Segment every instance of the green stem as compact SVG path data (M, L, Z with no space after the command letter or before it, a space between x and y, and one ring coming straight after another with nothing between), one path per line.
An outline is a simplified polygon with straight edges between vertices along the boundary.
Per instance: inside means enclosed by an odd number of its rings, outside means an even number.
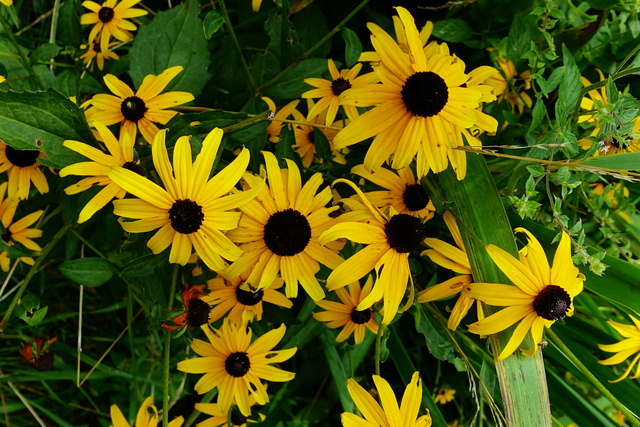
M306 52L273 78L255 90L253 95L245 105L242 110L244 110L258 95L281 79L286 74L298 66L300 62L307 58L331 38L335 34L342 29L343 26L369 2L369 0L362 0L360 4L355 8L339 23L327 34L323 38L310 48Z
M625 58L619 65L616 70L616 74L620 72L621 72L622 68L626 65L628 61L629 61L636 56L635 55L640 51L640 42Z
M164 352L163 369L163 427L168 427L169 423L169 402L170 398L169 393L170 367L170 354L171 332L166 331L165 338ZM178 280L179 267L176 263L171 280L171 286L169 296L169 301L167 307L168 312L171 313L173 306L173 302Z
M256 86L247 64L244 58L243 53L230 20L229 17L224 0L219 0L220 11L222 15L225 25L230 36L238 57L240 61L249 83L251 87L252 92L256 93Z
M22 50L20 46L17 42L9 24L4 17L0 13L0 22L4 28L7 35L11 43L14 47L20 57L22 63L25 68L28 72L34 79L39 89L44 90L44 86L35 72L29 60L25 55Z
M597 390L607 399L621 412L622 412L633 426L640 427L640 419L618 400L589 370L571 351L551 329L546 329L546 335L551 341L578 369Z
M375 351L374 359L375 367L375 374L380 376L380 365L381 339L386 329L386 325L380 324L377 335L376 334Z
M0 323L0 333L3 332L12 314L31 280L48 254L62 237L64 236L71 226L67 224L60 229L42 250L40 254L35 261L34 265L29 270L21 285L13 299L2 320Z

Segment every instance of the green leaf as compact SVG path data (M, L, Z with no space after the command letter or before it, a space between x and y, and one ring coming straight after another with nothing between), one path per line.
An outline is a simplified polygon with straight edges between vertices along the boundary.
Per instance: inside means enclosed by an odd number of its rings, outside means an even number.
M354 66L357 62L359 57L362 52L362 44L359 38L355 32L345 27L341 31L342 36L345 42L345 52L346 66L349 68Z
M560 84L558 96L559 98L558 102L561 102L567 112L573 112L578 102L582 86L580 79L580 72L576 64L572 54L565 45L562 45L564 72Z
M528 131L530 133L537 129L544 119L545 113L546 108L542 99L537 99L532 112L532 121Z
M55 44L51 43L46 43L39 46L32 51L29 57L32 63L35 63L39 61L49 62L61 51L61 47Z
M316 58L310 58L302 61L291 71L286 74L275 84L268 89L265 94L270 97L285 99L294 99L299 98L302 93L312 89L309 85L303 81L305 78L314 77L319 77L327 68L327 63L326 59Z
M30 326L38 326L44 319L48 311L48 307L44 307L33 311L27 311L22 315L18 316L23 320Z
M616 154L610 155L593 157L576 163L582 165L597 168L603 168L615 170L640 170L640 152L631 152L629 153Z
M348 412L353 412L353 401L350 396L347 389L347 370L343 364L339 355L336 349L336 345L335 340L329 329L324 328L323 333L319 335L322 346L331 374L336 386L343 411Z
M604 9L617 5L619 2L619 0L587 0L587 2L592 8L601 10Z
M200 9L199 3L194 0L190 0L166 11L159 12L149 24L141 27L135 37L130 52L130 75L134 82L136 87L140 86L144 77L150 74L157 75L172 66L183 66L185 70L174 78L168 87L172 90L187 91L197 96L211 76L207 70L211 62L206 40L202 30L202 23L198 17Z
M434 23L433 34L436 37L448 42L461 42L466 41L476 33L474 31L467 22L460 19L444 19Z
M64 1L60 6L58 18L58 28L65 30L57 32L57 42L62 45L71 46L78 46L83 42L82 31L79 18L80 14L78 6L80 2L74 1Z
M517 65L522 59L528 50L529 52L530 44L534 37L530 30L531 22L531 17L523 17L523 15L516 15L511 25L507 41L507 58Z
M122 268L121 273L123 277L131 278L147 276L153 274L156 269L167 262L166 256L150 254L151 255L145 255L130 262Z
M205 39L209 40L213 34L221 28L224 23L224 19L218 11L212 9L205 17L203 24L203 28Z
M113 275L113 271L110 264L105 259L94 257L82 258L64 262L59 267L60 272L69 279L77 283L85 286L94 287L100 286L109 280Z
M46 157L38 159L41 163L56 168L60 168L86 159L78 154L66 148L62 144L64 140L69 139L96 145L95 139L88 126L83 112L70 100L55 90L50 89L43 92L0 92L0 129L2 129L2 139L15 149L26 149L39 150L45 153Z

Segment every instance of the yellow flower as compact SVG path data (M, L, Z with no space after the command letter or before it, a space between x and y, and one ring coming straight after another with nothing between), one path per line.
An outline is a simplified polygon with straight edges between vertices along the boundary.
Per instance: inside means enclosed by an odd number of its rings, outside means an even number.
M331 213L339 207L325 207L333 199L329 186L317 193L323 177L320 173L314 174L303 186L299 169L293 161L285 158L288 168L281 169L275 156L269 152L263 152L265 160L268 183L253 201L240 207L243 213L238 228L228 232L227 237L240 244L245 253L223 273L227 278L234 279L250 269L251 272L246 280L246 285L253 290L269 288L279 272L286 283L285 293L290 299L297 296L299 283L314 301L322 299L325 294L315 275L322 264L332 269L336 268L343 260L337 253L343 245L338 243L327 248L318 245L318 236L332 224ZM244 178L250 188L255 189L263 181L257 177L247 173Z
M97 130L109 153L107 154L100 150L81 142L70 140L63 141L64 146L92 160L91 162L81 162L66 167L60 170L60 176L77 175L88 177L64 189L67 195L77 194L97 186L104 186L86 205L79 214L78 223L82 223L86 221L115 198L121 199L128 193L109 178L108 173L113 166L126 168L143 176L143 170L139 165L139 161L134 161L133 142L129 139L128 134L122 134L121 141L117 140L110 130L100 123L93 123Z
M620 377L610 382L618 382L628 377L632 379L640 378L640 364L637 363L640 359L640 319L630 315L633 325L622 324L611 320L607 322L625 339L617 343L608 345L598 344L599 349L607 352L616 353L615 355L607 359L598 362L604 365L614 365L619 364L633 355L634 356L629 365ZM629 377L634 367L636 367L635 373Z
M335 121L339 106L339 96L347 89L376 83L378 79L375 73L370 73L357 77L362 67L362 64L357 64L351 69L344 69L339 72L332 59L328 59L328 68L333 81L317 78L308 78L303 81L316 88L303 93L300 97L305 98L320 99L309 111L307 120L311 120L326 111L322 124L329 126ZM345 105L343 108L349 119L354 120L359 115L356 107L352 105Z
M194 408L198 411L211 416L211 417L197 424L196 427L225 427L229 426L238 427L245 427L251 423L259 423L265 420L266 418L262 413L258 414L260 420L249 419L245 416L232 409L231 413L228 411L222 412L218 403L196 403ZM256 404L255 398L253 396L249 396L249 403L251 407Z
M86 52L81 55L80 58L84 64L92 70L93 70L94 59L97 65L99 70L104 70L104 65L105 59L110 59L119 60L119 56L114 52L108 49L118 44L117 42L109 43L107 51L101 51L99 43L95 42L94 43L82 44L79 49L86 49Z
M280 121L286 119L295 112L297 112L296 108L300 100L296 100L289 102L286 106L279 110L278 111L275 104L269 97L262 97L261 99L267 104L270 111L274 113L273 118L267 128L268 138L269 142L277 143L280 139L280 135L284 122Z
M399 407L393 391L388 382L378 375L373 375L373 380L376 386L382 406L376 402L368 392L353 379L347 379L347 389L356 406L362 415L362 417L346 412L340 414L343 427L429 427L433 423L429 414L418 417L422 398L422 382L418 372L415 372L406 388Z
M0 237L6 244L13 246L15 241L32 251L40 251L42 248L31 239L42 237L42 231L34 228L28 228L40 218L44 212L43 210L36 211L13 223L13 221L19 201L18 200L4 197L7 189L7 182L0 183L0 219L5 230ZM4 272L8 272L11 260L8 256L8 252L4 251L0 253L0 267ZM29 265L34 265L34 260L30 257L18 257L19 260Z
M479 111L480 103L484 95L482 90L465 87L469 77L464 71L465 65L459 58L441 53L427 55L412 17L406 9L397 7L407 41L408 53L377 25L369 23L372 43L381 60L373 69L383 84L367 85L349 89L340 95L341 104L362 107L375 106L348 125L333 139L337 150L375 136L363 162L366 169L374 172L392 156L391 166L397 170L408 166L417 155L418 175L423 177L430 169L437 173L446 169L450 159L459 179L463 179L466 173L466 156L450 156L451 149L463 145L462 136L467 129L477 126L488 132L495 132L498 123L495 119Z
M210 342L194 339L190 347L201 357L192 358L178 363L177 369L187 373L204 374L195 385L195 391L199 394L203 394L215 388L218 388L218 406L223 413L228 412L234 400L243 416L250 416L251 412L249 398L250 394L258 404L264 405L270 401L262 380L284 382L292 380L296 374L271 366L271 364L281 363L291 358L296 353L297 348L276 351L272 350L282 339L287 328L283 325L266 333L251 343L252 330L244 325L238 326L226 319L219 330L214 330L203 324L202 329Z
M114 95L106 94L97 94L87 103L92 106L85 112L89 123L96 121L106 126L121 123L120 133L127 133L135 143L138 128L146 141L151 143L159 130L154 123L165 124L178 113L167 109L189 102L194 99L193 95L187 92L174 91L161 93L174 77L184 69L180 65L167 69L158 76L150 75L146 76L135 94L130 87L113 75L107 74L104 78L104 82Z
M87 42L90 43L100 34L100 49L103 53L108 51L110 37L113 36L122 42L126 42L132 39L132 35L130 31L136 31L136 26L127 19L143 16L148 12L142 9L132 8L141 0L124 0L118 4L118 0L107 0L101 5L93 1L87 0L82 3L82 6L92 11L81 15L81 25L94 25L91 31Z
M316 304L327 311L316 313L312 313L315 319L322 322L326 322L327 327L332 328L343 328L336 338L336 342L343 342L353 334L356 345L362 343L367 328L376 335L378 332L378 325L374 317L372 309L358 310L357 307L362 300L371 292L373 282L371 278L368 278L363 289L357 281L348 285L348 291L343 288L336 289L336 294L342 303L324 300L316 302Z
M422 252L421 256L427 256L435 263L459 274L459 275L421 291L417 302L424 303L449 297L461 292L465 286L473 282L472 272L467 254L455 218L447 210L442 216L457 246L457 248L441 240L433 238L425 238L425 243L431 248ZM475 300L464 295L460 295L453 308L449 317L448 324L448 329L455 330L472 306Z
M437 394L434 398L434 402L438 404L442 404L443 405L449 402L454 400L454 396L456 392L456 390L452 389L440 388L440 389Z
M279 276L270 287L253 292L244 284L250 272L246 272L236 279L228 279L221 275L207 281L207 285L210 293L201 299L213 307L209 315L209 323L212 323L225 316L238 325L255 320L261 320L263 312L263 302L277 305L286 308L291 308L293 303L278 290L283 286L284 282Z
M528 70L518 74L515 67L515 64L502 56L499 52L497 60L499 66L502 71L502 74L497 73L489 78L485 83L494 88L499 103L504 99L510 104L512 113L517 108L519 114L522 114L525 106L531 108L532 104L532 99L525 91L530 89L531 78L531 74Z
M309 115L306 119L297 111L293 112L294 117L297 121L309 123L309 125L301 124L296 124L294 131L295 143L294 148L301 158L303 166L308 167L311 165L316 156L316 145L314 129L316 125L321 125L325 122L324 117L324 112L319 115L312 118ZM339 164L346 164L346 160L342 154L334 148L333 140L340 129L334 129L323 127L317 127L327 140L334 161ZM337 121L331 125L334 128L343 128L343 121ZM313 109L313 101L307 100L310 109Z
M157 427L159 420L157 408L153 404L153 396L150 396L145 399L138 412L136 417L136 421L133 427ZM115 404L110 407L112 427L131 427L119 408ZM181 427L184 421L182 415L168 423L169 427Z
M193 247L207 266L215 271L220 271L227 267L226 260L234 261L243 253L223 232L237 227L241 214L232 210L254 198L260 186L256 184L256 190L228 195L244 173L249 161L249 151L245 148L229 165L209 179L210 173L222 140L222 130L216 128L208 134L203 142L201 151L192 164L191 146L187 136L179 138L174 148L173 168L170 163L165 143L166 130L160 131L156 136L152 149L153 164L165 188L130 170L122 167L112 167L108 174L110 180L138 198L128 198L114 201L114 214L137 221L120 221L124 230L131 233L140 233L160 229L148 242L147 246L157 255L171 245L169 262L184 265L188 262Z
M4 172L8 172L8 194L9 198L22 199L28 199L31 182L41 194L48 193L49 187L45 175L40 169L40 164L36 159L44 157L44 153L38 150L17 150L6 144L4 141L0 140L0 173Z
M389 215L385 215L376 209L367 201L366 197L354 184L344 180L339 180L351 185L361 198L365 205L353 199L342 199L343 203L355 210L343 215L339 223L334 225L320 236L319 243L323 244L344 238L367 246L352 256L333 270L327 279L327 289L331 291L345 286L362 278L372 270L375 270L376 280L371 293L358 304L357 310L365 310L384 298L384 311L382 324L388 325L396 314L410 279L409 254L415 250L424 239L426 230L424 222L418 217L406 214L397 214L392 208Z
M557 320L573 313L573 298L582 291L584 277L574 265L571 256L571 245L569 237L564 231L550 268L543 248L531 233L520 227L514 231L525 233L530 241L520 252L518 260L502 249L494 245L487 246L486 250L499 268L516 286L487 283L473 283L465 286L462 292L464 296L482 301L489 305L505 307L501 310L469 326L469 332L481 335L491 335L506 329L519 322L507 344L498 356L496 360L504 360L517 349L530 331L535 345L532 350L522 350L525 356L533 356L542 340L544 327L549 327Z

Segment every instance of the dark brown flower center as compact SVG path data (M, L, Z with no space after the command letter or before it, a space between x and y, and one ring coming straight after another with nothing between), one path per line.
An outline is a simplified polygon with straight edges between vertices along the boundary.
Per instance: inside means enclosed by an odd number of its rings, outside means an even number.
M225 369L228 374L234 377L242 377L249 371L250 367L250 361L248 357L246 352L236 352L229 355L225 361Z
M232 425L237 426L241 426L247 423L248 418L238 413L234 408L230 417L230 421Z
M131 171L134 172L139 175L144 176L144 171L140 165L134 162L127 162L122 165L122 167Z
M355 323L359 325L367 323L370 319L372 315L372 310L370 309L371 308L360 311L355 309L351 312L350 316L352 321Z
M281 256L293 256L303 251L310 242L312 233L311 227L306 217L296 210L292 209L285 210L272 214L265 225L263 236L266 246L275 254Z
M242 289L238 286L236 289L236 297L238 302L246 306L253 306L257 304L262 301L265 292L261 289L255 292L247 291Z
M385 227L386 234L388 243L390 247L400 253L409 253L416 249L425 237L426 231L426 226L419 218L406 214L396 214L390 218Z
M204 214L202 211L202 207L195 202L188 199L183 200L177 200L169 210L169 220L170 218L172 228L177 232L183 234L190 234L199 230L204 220Z
M416 183L417 184L407 185L403 194L403 200L408 210L414 212L419 211L423 209L428 205L429 201L429 197L426 192L421 185Z
M10 243L11 241L11 231L8 229L6 229L6 231L0 235L0 238L6 243Z
M5 150L5 154L10 163L18 167L26 167L31 166L36 163L36 160L41 152L37 150L17 150L7 145Z
M106 23L110 22L114 17L114 9L109 7L102 7L98 12L98 17L101 22Z
M205 302L199 298L192 298L189 302L189 309L187 315L187 320L190 327L198 327L202 325L207 324L209 320L209 314L211 307Z
M92 45L92 48L94 52L99 53L101 52L100 44L98 42L94 42Z
M446 83L437 73L430 72L418 72L408 77L400 92L407 111L415 116L430 117L439 113L447 103L448 99L448 89Z
M339 77L339 78L333 81L331 85L331 89L334 95L338 96L343 92L348 89L352 87L350 81L341 77Z
M538 294L534 300L533 305L534 311L541 317L547 320L554 321L564 318L571 305L571 298L567 292L562 287L554 285L548 285Z
M38 371L47 371L53 369L54 356L53 352L49 350L49 351L45 352L29 362L32 367Z
M127 98L122 101L121 106L121 112L125 119L131 121L136 122L143 118L148 109L142 99L136 96L132 96Z

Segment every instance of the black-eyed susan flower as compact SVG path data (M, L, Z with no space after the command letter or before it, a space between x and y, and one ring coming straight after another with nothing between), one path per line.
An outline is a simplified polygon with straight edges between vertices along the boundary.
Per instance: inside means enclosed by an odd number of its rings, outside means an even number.
M624 207L618 208L620 201L628 201L624 204L627 205L630 194L629 188L621 182L611 185L607 185L602 182L589 183L590 192L594 194L602 197L607 206L613 209L617 215L624 219L627 223L631 223L632 220L628 213L624 211Z
M473 282L472 272L469 261L460 232L454 217L448 210L444 213L443 218L455 242L457 247L438 239L432 238L425 239L425 244L431 248L422 252L421 256L427 256L436 264L453 271L459 275L421 291L418 297L418 302L425 303L449 297L462 292L464 286ZM460 295L453 308L449 317L448 324L448 329L455 330L473 304L475 300L464 295Z
M362 177L387 190L374 191L366 192L365 194L369 202L378 208L386 212L392 207L398 213L416 216L426 221L432 218L435 212L435 207L426 191L423 188L419 180L416 179L410 167L403 168L397 171L397 174L389 170L382 168L374 173L369 172L363 165L357 165L350 171L354 174Z
M82 6L92 11L81 15L81 25L94 25L89 35L88 43L93 42L96 37L100 34L100 48L103 53L108 51L110 36L114 37L122 42L126 42L132 39L131 31L136 31L136 26L131 22L128 19L146 15L148 12L142 9L132 8L142 0L124 0L118 3L118 0L107 0L101 5L91 0L87 0L82 3Z
M109 59L119 60L119 57L114 51L108 50L119 43L113 42L108 45L108 49L106 51L102 51L98 42L92 42L94 43L82 44L79 49L87 50L80 57L83 64L93 70L93 65L97 64L99 70L103 70L105 61Z
M320 98L309 111L307 120L310 120L325 112L323 123L328 126L332 125L337 115L339 107L339 97L346 89L377 83L378 77L373 73L368 73L358 77L363 64L356 64L353 68L340 70L339 72L332 59L328 59L328 67L332 81L318 78L308 78L303 81L316 88L302 94L301 97L315 99ZM354 120L359 115L356 107L352 105L345 105L343 108L349 119Z
M60 170L60 177L71 175L88 176L65 189L65 193L69 195L77 194L97 186L103 187L86 205L81 211L77 222L82 223L86 221L115 198L121 199L126 195L126 191L109 178L108 173L112 166L123 167L143 176L143 171L134 155L133 143L128 134L122 134L119 142L107 127L97 122L93 125L97 130L107 150L108 154L89 145L78 141L68 140L63 141L64 146L86 157L92 161L73 164Z
M250 418L239 413L235 408L230 411L222 412L218 403L196 403L194 408L198 411L211 416L211 417L197 424L196 427L217 427L222 426L247 427L247 424L259 423L265 420L266 418L263 414L259 413L257 416ZM251 407L256 404L255 398L250 395L249 398L249 403Z
M636 317L629 315L634 324L631 325L619 323L609 319L608 323L625 339L615 344L598 344L599 348L604 351L616 354L609 358L598 362L604 365L616 365L621 363L630 357L634 356L629 365L620 377L610 382L618 382L628 377L632 379L640 378L640 364L637 363L640 359L640 320ZM630 376L634 367L636 368L635 373Z
M429 414L418 417L422 400L422 382L418 372L415 372L405 390L399 406L393 390L387 381L378 375L372 375L379 396L380 404L361 386L351 378L347 380L347 388L350 395L362 416L346 412L341 414L341 419L343 427L427 427L431 426L432 421Z
M209 323L209 316L211 308L209 304L203 298L207 295L203 292L206 285L189 286L188 284L184 284L184 289L181 293L181 299L185 310L172 317L168 323L166 322L161 325L163 329L169 332L187 327L190 330L203 325Z
M279 110L276 107L275 103L269 97L262 97L261 99L266 103L269 109L273 114L272 120L267 128L268 138L269 141L275 143L279 142L282 129L285 123L281 120L285 120L295 112L302 116L296 109L300 101L301 100L295 100L290 102Z
M1 3L8 7L12 5L13 4L13 0L0 0L0 4Z
M253 397L258 404L263 405L270 401L263 381L285 382L292 380L295 374L270 365L287 361L296 353L297 348L276 351L272 350L284 336L286 329L284 325L270 331L251 342L252 330L244 325L237 326L226 318L220 330L213 330L208 326L201 326L210 342L194 339L191 346L198 355L202 356L179 362L176 369L187 373L204 374L195 385L195 391L199 394L203 394L215 388L218 389L218 405L222 412L228 412L234 401L242 415L250 416L251 412L249 396Z
M29 366L39 371L46 371L53 368L54 356L53 352L51 349L52 344L57 341L57 337L51 337L53 338L40 337L33 339L26 345L21 342L19 353L21 359L28 363Z
M157 427L159 420L158 412L156 408L153 404L153 396L150 396L145 399L137 413L136 420L133 427ZM132 427L124 416L122 412L117 405L113 404L110 409L112 427ZM182 416L180 416L168 423L169 427L181 427L184 421Z
M8 176L8 194L9 198L20 199L28 199L32 182L40 194L48 193L49 189L48 183L44 174L40 168L41 165L38 159L44 157L44 153L38 150L17 150L6 144L4 141L0 140L0 173L7 172Z
M19 220L14 222L14 218L18 204L17 200L5 197L8 182L0 183L0 219L5 230L0 236L3 241L10 246L14 245L14 241L20 243L26 248L32 251L40 251L41 247L31 239L42 237L42 231L35 228L28 228L32 225L41 217L44 211L40 210L27 215ZM2 251L0 254L0 268L5 272L9 271L11 260L8 256L8 251ZM18 257L19 260L29 265L34 265L34 260L30 257Z
M532 104L532 100L526 91L530 89L531 85L531 72L528 70L518 74L514 63L505 58L498 52L497 62L502 72L493 74L485 83L494 88L499 103L505 100L509 103L512 113L517 109L520 116L523 112L525 107L531 108Z
M529 243L519 252L519 260L504 250L494 245L490 245L485 248L492 259L500 269L516 286L487 283L474 283L464 286L463 296L477 299L491 306L501 306L505 308L483 319L469 325L469 331L476 334L489 335L502 331L519 322L507 344L497 356L497 360L504 360L516 350L530 331L534 344L533 349L522 350L525 356L533 356L542 340L544 328L549 327L557 320L573 313L573 298L582 291L584 278L571 259L571 245L569 236L563 232L553 260L553 264L550 268L543 248L534 236L524 228L518 228L514 231L526 234Z
M87 103L91 105L85 112L89 123L96 121L106 126L121 123L120 133L126 133L135 143L138 128L147 142L152 142L159 129L154 123L164 125L178 113L168 109L194 100L192 93L177 91L161 93L174 77L183 70L183 66L176 66L167 69L158 75L146 75L135 94L132 89L114 75L108 74L104 77L104 82L114 95L106 94L97 94Z
M252 270L245 282L250 289L255 290L269 288L279 272L286 285L285 290L287 297L292 298L298 295L298 282L315 302L322 299L325 294L315 275L322 264L332 269L337 267L343 260L337 253L343 245L339 243L323 247L318 244L318 236L332 224L331 213L339 207L325 207L332 199L331 189L327 187L318 193L318 189L322 183L322 174L315 173L303 186L299 169L293 161L286 159L287 168L281 169L275 156L268 152L263 152L265 160L268 185L264 187L255 199L240 208L243 212L238 228L228 232L227 237L240 244L245 253L225 271L224 275L230 279L235 279L248 270ZM249 187L255 189L263 180L247 173L244 178Z
M213 307L208 321L212 323L224 316L238 325L255 320L261 320L263 312L263 302L290 309L294 303L278 290L285 284L281 277L277 277L269 288L253 291L244 284L250 272L245 272L240 277L233 279L227 279L221 275L207 281L209 292L202 300Z
M434 397L434 401L435 403L443 405L450 402L454 400L454 396L456 392L454 389L440 388L438 392Z
M412 17L405 8L396 7L406 35L408 52L404 51L387 33L375 24L369 23L372 43L381 61L373 68L382 83L349 89L340 95L340 104L364 107L375 106L349 124L333 140L337 150L371 137L375 137L365 156L364 165L370 171L375 171L390 158L392 167L398 169L408 166L422 149L422 165L418 168L421 175L430 169L437 173L446 169L448 165L448 150L461 144L461 130L477 126L488 132L496 132L497 121L479 110L484 91L463 86L470 77L464 72L465 64L457 57L439 53L427 56ZM465 165L452 164L466 173L466 157L455 158ZM458 178L464 178L460 172Z
M124 167L112 167L108 174L110 180L138 198L114 200L114 213L125 218L135 219L135 221L120 221L124 230L131 233L140 233L160 229L149 241L147 245L156 255L171 246L169 262L184 265L188 262L193 248L208 267L215 271L223 270L227 264L225 260L235 261L243 252L223 232L237 227L240 216L234 209L252 199L261 188L257 182L254 190L227 195L239 181L249 162L249 151L245 148L229 165L209 179L212 167L222 139L222 130L216 128L209 133L203 142L201 151L192 164L191 147L188 136L179 138L175 146L173 156L173 168L170 162L165 144L166 130L160 131L156 136L152 149L153 164L165 188Z
M362 300L371 292L373 282L370 276L366 282L364 287L361 288L359 283L355 282L348 285L348 291L344 288L335 289L336 294L341 302L323 300L315 303L319 306L327 311L313 313L314 318L319 321L325 322L327 327L332 328L342 328L339 334L336 338L336 342L343 342L353 334L356 345L362 343L367 329L377 335L379 326L375 319L372 309L358 310L357 307Z
M325 137L329 145L331 152L333 161L339 164L346 164L346 160L341 152L334 149L333 142L335 136L343 126L341 121L334 122L331 128L313 125L323 125L324 121L324 112L313 118L307 117L306 119L299 112L294 111L294 118L298 121L310 124L297 124L294 128L295 143L294 148L301 158L303 166L308 167L313 163L317 153L314 128L317 128ZM314 105L312 101L308 100L308 104L310 108Z

